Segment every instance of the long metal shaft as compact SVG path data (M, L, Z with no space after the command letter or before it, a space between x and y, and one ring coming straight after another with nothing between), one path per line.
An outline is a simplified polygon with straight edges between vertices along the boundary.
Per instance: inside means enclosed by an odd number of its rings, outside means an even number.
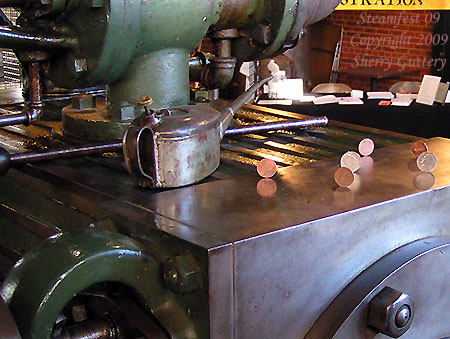
M8 126L13 125L25 124L29 122L29 118L27 114L23 113L19 113L15 114L11 114L5 115L0 116L0 127Z
M31 162L35 162L53 160L57 159L68 158L91 155L103 153L108 152L116 152L122 150L122 141L113 141L111 142L107 142L96 144L77 146L65 147L48 150L44 151L34 152L27 152L15 154L11 154L11 164L17 164Z
M13 154L10 157L10 164L12 165L24 163L46 161L59 159L85 156L98 154L108 152L122 152L122 142L117 140L116 141L112 141L88 145L64 147L42 151L36 151ZM329 120L325 117L318 117L312 119L263 124L228 129L225 133L225 135L235 135L277 130L283 129L304 128L313 126L326 125Z
M17 27L8 28L2 27L0 29L0 47L5 48L9 48L17 50L45 50L43 51L58 49L74 49L77 45L77 40L69 37L54 37L35 33L27 32Z
M305 128L315 126L320 126L328 124L328 117L324 116L305 120L287 121L272 123L267 123L240 127L230 128L225 131L225 135L229 136L270 131L274 131L284 129L288 129Z

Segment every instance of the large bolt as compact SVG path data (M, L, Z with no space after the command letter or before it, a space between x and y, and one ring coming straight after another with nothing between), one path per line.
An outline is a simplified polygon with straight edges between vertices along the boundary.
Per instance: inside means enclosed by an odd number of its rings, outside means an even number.
M83 94L72 97L71 103L72 101L72 108L82 111L90 111L90 112L95 109L96 105L96 101L94 95Z
M202 287L204 280L204 274L195 258L192 254L185 254L169 259L163 263L163 278L169 288L177 293L187 293L195 291Z
M386 286L369 302L368 325L376 329L383 334L395 338L402 336L411 326L414 314L414 303L410 297L406 294Z

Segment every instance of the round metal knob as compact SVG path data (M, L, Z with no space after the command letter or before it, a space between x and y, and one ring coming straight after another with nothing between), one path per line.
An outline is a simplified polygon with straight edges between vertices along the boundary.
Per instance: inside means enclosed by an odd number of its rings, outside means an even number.
M368 325L374 328L384 335L395 338L402 336L411 326L414 314L414 303L410 297L406 294L386 286L369 302Z

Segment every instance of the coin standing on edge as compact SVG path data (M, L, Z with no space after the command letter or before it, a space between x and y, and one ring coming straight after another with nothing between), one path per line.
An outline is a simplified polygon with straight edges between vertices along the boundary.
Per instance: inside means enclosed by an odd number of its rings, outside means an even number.
M411 149L412 153L416 158L421 154L425 152L428 152L428 149L427 144L421 141L418 141L413 144Z
M334 179L338 186L343 187L347 187L351 185L353 183L354 179L354 175L352 171L349 168L345 167L340 167L335 171L334 175Z
M437 158L433 153L427 152L423 152L418 156L417 161L417 167L423 172L432 172L437 166L438 159Z
M359 153L364 156L368 156L372 154L375 148L374 143L371 139L367 138L360 141L358 148L359 152Z
M257 167L257 171L260 176L264 178L270 178L275 175L277 171L277 167L276 162L270 159L263 159L258 163Z
M345 167L349 169L353 172L355 172L360 168L361 164L361 158L359 154L353 151L348 151L341 157L340 162L341 167Z

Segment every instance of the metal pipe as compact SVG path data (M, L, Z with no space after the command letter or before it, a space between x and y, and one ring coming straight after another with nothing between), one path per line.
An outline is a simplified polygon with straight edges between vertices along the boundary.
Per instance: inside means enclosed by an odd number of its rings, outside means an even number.
M246 134L273 131L284 129L288 129L305 128L315 126L320 126L327 125L329 119L325 116L311 119L303 120L287 121L272 123L266 123L262 124L239 127L234 128L230 128L225 131L225 135L229 136Z
M112 141L96 144L77 146L65 147L42 151L25 152L23 153L12 154L10 158L11 165L32 162L46 161L58 159L85 156L109 152L116 152L122 150L122 141Z
M66 49L74 49L77 45L77 40L73 38L65 37L46 36L41 34L27 32L15 26L11 28L6 28L4 27L0 28L0 47L5 48L9 48L19 50L43 50Z
M41 114L43 106L42 97L42 83L40 73L40 65L38 61L33 61L29 63L30 94L30 100L29 107L27 110L27 112L29 119L28 123L37 118Z
M41 114L43 106L42 97L42 85L40 73L40 66L39 61L35 60L29 62L30 95L30 101L29 106L25 108L23 112L18 114L9 114L0 116L0 127L22 124L26 125L37 118Z

